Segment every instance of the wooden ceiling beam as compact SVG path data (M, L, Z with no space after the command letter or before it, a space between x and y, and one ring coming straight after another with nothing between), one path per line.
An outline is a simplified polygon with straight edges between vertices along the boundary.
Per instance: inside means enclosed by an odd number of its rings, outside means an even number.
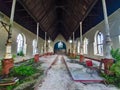
M38 21L36 17L35 17L31 11L30 11L22 0L19 0L19 2L25 9L28 13L34 20L37 24ZM44 28L40 23L40 26L41 30L44 30Z
M82 19L82 21L86 18L89 13L98 0L92 0L92 2L89 6L85 14Z
M46 31L50 33L50 34L53 38L54 39L59 32L58 30L57 32L56 23L60 21L56 21L57 19L55 13L56 10L55 5L56 5L54 1L54 0L50 1L52 0L39 0L35 1L35 3L36 4L32 5L33 0L19 0L19 2L26 2L21 4L28 9L27 13L31 15L30 16L36 21L34 22L38 22L39 21L41 29L44 31ZM80 21L85 19L88 14L91 10L90 9L94 3L93 2L97 1L95 0L88 0L84 1L78 0L66 0L66 2L67 3L63 4L62 8L66 10L62 10L65 11L61 13L63 13L63 19L61 18L59 18L63 20L62 24L63 26L63 30L62 27L60 32L64 37L66 39L71 36L68 35L71 35L73 31L75 32L78 28L79 27L79 23ZM29 22L29 17L23 17L27 22L25 23ZM22 12L22 9L18 9L18 13ZM33 22L28 23L30 24ZM94 15L94 14L95 13L91 14ZM28 6L31 5L33 6ZM83 5L85 6L80 6ZM21 15L23 16L22 13ZM54 37L53 35L54 33ZM64 3L64 0L63 1ZM81 3L82 2L84 3Z
M87 14L83 16L82 21L83 21L88 14L96 3L97 1L98 0L94 1L93 2L90 6L89 5L87 12L85 13ZM79 22L75 27L74 31L76 31L79 27ZM72 32L71 35L72 37Z
M12 3L12 0L5 0L5 3Z
M44 9L46 13L46 17L44 20L45 23L45 20L50 24L48 19L47 21L49 15L47 15L51 13L50 12L48 13L47 11L48 7L45 7L44 1L42 0L42 4ZM51 6L50 4L49 8Z

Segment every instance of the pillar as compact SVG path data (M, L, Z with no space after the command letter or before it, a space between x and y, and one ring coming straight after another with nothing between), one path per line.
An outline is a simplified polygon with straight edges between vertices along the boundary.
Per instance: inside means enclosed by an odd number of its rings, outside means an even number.
M11 49L12 39L12 29L13 25L14 15L15 10L16 0L13 0L12 5L11 13L10 20L10 24L8 32L8 37L6 45L6 50L5 54L4 59L2 62L2 68L3 70L2 71L4 75L8 75L9 73L10 68L12 68L14 64L14 62L12 61L14 61L12 57Z
M37 23L37 46L38 48L38 43L39 31L39 23Z
M48 51L50 54L51 50L50 52L50 46L51 40L49 36L48 43Z
M6 45L6 51L4 59L12 58L11 49L12 39L11 41L12 37L12 30L13 24L14 14L15 10L16 0L13 0L11 12L10 20L10 24L8 33L8 37Z
M80 22L80 54L83 55L83 42L82 29L82 22Z
M105 54L105 58L103 60L105 71L106 75L107 73L108 75L109 71L108 65L109 67L113 64L110 63L113 63L113 59L111 55L111 43L110 32L108 20L107 13L106 4L105 0L102 0L103 10L104 18L105 26L106 36L105 41L106 39L105 43L106 45Z
M39 23L37 23L37 35L36 39L37 37L37 42L36 51L34 57L34 61L37 62L39 61L39 57L38 48L38 42L39 30Z
M72 48L73 52L72 50L73 56L74 57L76 57L76 47L74 39L75 41L74 31L73 33L73 37Z
M111 53L111 43L110 32L108 20L107 13L106 4L105 0L102 0L103 9L104 19L105 24L106 38L106 45L105 58L107 58L111 59L112 57L110 51Z
M82 29L82 22L80 22L80 62L83 62L84 61L83 48L83 42Z
M45 31L45 42L44 49L44 53L48 52L46 50L46 43L47 45L46 39L47 33Z
M71 46L72 42L71 38L69 39L70 49L70 55L72 52L72 44Z

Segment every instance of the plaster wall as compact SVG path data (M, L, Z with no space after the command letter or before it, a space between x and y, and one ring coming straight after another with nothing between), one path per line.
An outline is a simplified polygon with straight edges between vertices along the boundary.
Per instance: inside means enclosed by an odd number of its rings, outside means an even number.
M55 42L56 44L58 41L62 41L66 44L66 48L67 52L70 46L70 43L69 45L68 40L67 42L61 34L60 33L52 43L51 41L51 45L53 48L54 49Z
M112 49L113 48L115 49L120 48L120 42L119 38L120 32L120 9L117 10L112 14L108 17L110 29L110 35L112 42L111 41L112 45ZM86 37L88 40L88 54L84 56L86 56L96 58L100 59L98 58L104 58L104 56L100 57L102 56L94 55L94 44L93 46L94 41L94 37L97 31L101 31L103 33L104 37L104 47L105 45L105 36L106 34L105 29L104 20L100 22L100 23L93 27L87 32L83 35L83 39L84 38ZM105 46L104 48L104 53L105 51Z
M17 43L16 39L17 41L17 37L19 34L23 34L25 36L26 40L26 48L27 46L26 52L26 56L32 56L33 54L33 48L32 44L34 39L36 39L36 35L25 28L21 26L15 22L13 23L12 34L12 54L15 54L16 56L17 50ZM3 58L5 54L6 47L5 46L7 38L7 34L8 36L7 32L1 24L0 25L0 58ZM42 43L44 43L44 40L43 39L39 37L38 44L39 51L40 51ZM4 17L2 21L3 21L9 24L9 18L8 17L4 15Z

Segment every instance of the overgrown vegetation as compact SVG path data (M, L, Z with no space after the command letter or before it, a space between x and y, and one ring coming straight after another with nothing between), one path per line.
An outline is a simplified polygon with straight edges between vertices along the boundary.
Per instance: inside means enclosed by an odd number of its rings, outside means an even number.
M112 49L111 52L112 57L114 58L116 62L119 61L120 61L120 49L115 49L117 50Z
M29 76L37 72L36 68L35 68L31 66L27 66L21 65L22 66L14 67L11 72L11 76L19 76L17 77L24 76L22 77L26 76L25 77L28 76Z
M112 72L112 74L110 75L102 74L102 75L106 80L106 82L110 84L114 84L116 86L120 88L120 53L119 49L114 50L113 48L111 51L112 58L113 57L115 59L115 63L110 67L110 72Z
M19 56L24 56L24 54L22 50L18 53L16 54Z
M80 56L78 55L69 55L68 57L71 59L80 59Z
M19 78L19 81L14 85L12 85L4 87L5 86L1 87L0 86L0 90L29 90L29 87L33 89L34 88L32 88L40 76L43 75L43 70L41 68L41 62L35 63L34 64L34 59L31 59L27 61L19 64L15 65L10 71L9 77L15 77ZM28 89L25 89L26 88Z

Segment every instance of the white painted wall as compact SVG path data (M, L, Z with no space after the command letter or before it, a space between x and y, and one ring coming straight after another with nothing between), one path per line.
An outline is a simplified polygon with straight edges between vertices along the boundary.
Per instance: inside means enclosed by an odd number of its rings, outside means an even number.
M120 9L117 10L112 14L108 17L109 21L110 29L110 34L112 41L112 46L114 49L119 48L120 48L120 41L119 43L120 39L119 41L120 29ZM86 38L84 37L88 38L88 54L85 56L96 58L105 58L103 57L102 57L94 55L94 51L93 53L94 49L93 48L94 46L93 45L95 33L98 31L101 31L103 34L105 38L105 30L104 21L102 21L94 27L92 28L87 32L83 35L83 38ZM105 46L104 49L105 51Z
M17 36L19 33L23 33L26 37L27 51L26 55L31 56L32 56L33 51L32 42L36 37L36 35L31 32L23 27L16 23L14 23L13 31L12 36L12 54L16 54L17 50L17 44L16 40ZM109 16L110 32L113 45L112 47L115 48L120 48L120 44L119 40L120 41L119 37L120 33L120 9L119 9L113 13L113 14ZM93 48L94 36L97 30L101 31L105 36L105 32L104 21L100 22L99 24L92 28L87 32L83 35L83 40L85 36L88 40L88 54L86 56L97 58L102 58L99 56L95 56L93 52L94 51ZM4 29L3 26L2 28L0 23L0 58L2 58L4 56L5 52L5 45L7 38L7 33ZM61 34L59 34L55 40L50 43L50 44L54 49L54 44L59 41L61 40L62 41L66 44L67 48L67 52L70 46L69 42L65 40ZM39 37L38 45L39 51L40 51L43 45L44 41L43 39ZM8 23L9 23L9 19L6 15L3 20L7 22Z
M51 45L53 48L54 49L55 42L56 44L58 41L62 41L66 44L66 48L68 52L69 46L70 45L68 41L67 42L61 34L60 33L52 43L51 41Z
M33 48L32 44L34 39L36 39L36 35L20 25L15 22L14 22L13 26L12 35L12 54L16 54L17 52L17 42L16 41L18 34L24 34L24 35L26 38L26 43L27 47L26 45L27 48L26 52L26 56L30 57L33 56ZM7 33L4 29L0 23L0 58L3 58L4 57L6 48L5 45L7 38ZM62 41L66 44L66 48L67 46L68 48L69 44L60 33L55 40L50 43L50 44L54 49L54 44L59 41L61 40ZM44 40L43 39L39 37L38 43L39 53L41 52L42 47L44 43ZM5 14L4 17L3 21L9 24L9 19ZM36 30L37 32L37 29Z
M36 35L25 28L21 26L15 22L14 21L12 32L12 54L16 54L17 52L17 42L16 41L18 34L24 34L24 35L26 38L26 46L27 44L26 48L27 46L26 55L31 57L33 54L33 48L32 43L35 38L36 40ZM1 24L0 25L0 58L3 58L5 54L6 47L5 46L7 38L7 33L5 29L3 28ZM43 45L44 40L43 39L39 37L38 43L39 47L38 45L39 51L41 48L42 43ZM3 21L7 22L8 24L9 22L9 18L8 17L4 15L4 17ZM37 29L36 30L37 32Z

